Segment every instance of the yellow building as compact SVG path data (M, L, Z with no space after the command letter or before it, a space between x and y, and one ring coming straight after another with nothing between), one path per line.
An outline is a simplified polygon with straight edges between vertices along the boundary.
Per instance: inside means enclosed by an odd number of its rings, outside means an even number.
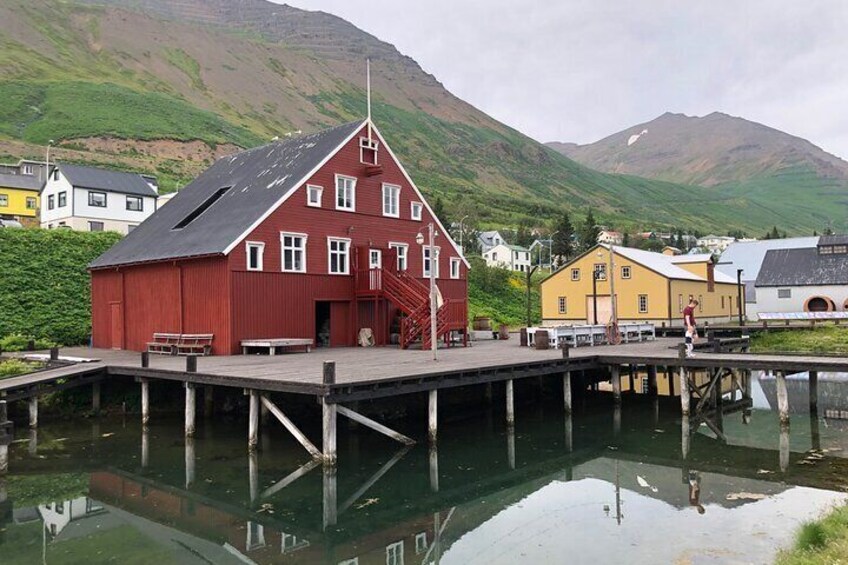
M40 192L43 182L37 176L31 175L7 174L0 174L0 219L12 219L20 222L25 225L38 225L38 218L40 207Z
M700 302L695 314L698 324L733 321L739 316L739 288L734 280L714 269L712 255L680 255L664 254L617 246L614 249L614 283L619 321L639 321L652 322L659 326L682 326L682 310L693 297ZM608 245L598 245L571 261L540 283L543 325L562 325L596 323L605 324L610 321L612 313L609 273L610 269L610 252ZM593 287L593 275L596 271L598 275Z

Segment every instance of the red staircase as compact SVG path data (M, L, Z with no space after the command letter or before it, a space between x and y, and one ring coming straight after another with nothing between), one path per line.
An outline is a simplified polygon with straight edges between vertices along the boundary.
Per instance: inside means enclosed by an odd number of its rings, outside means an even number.
M362 296L377 296L385 298L394 303L405 315L402 319L400 331L400 347L406 349L412 343L420 338L424 349L431 348L430 315L430 292L428 287L406 273L382 268L357 270L357 295ZM456 308L451 308L451 302L445 299L437 312L437 338L446 336L454 329L464 329L465 317L457 324Z

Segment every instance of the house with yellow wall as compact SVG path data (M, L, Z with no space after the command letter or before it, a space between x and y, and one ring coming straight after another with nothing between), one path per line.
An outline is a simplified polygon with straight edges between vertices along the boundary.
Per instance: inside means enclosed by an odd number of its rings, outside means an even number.
M0 173L0 218L15 220L25 225L38 226L40 204L40 191L45 182L35 175L13 174Z
M599 244L574 259L541 282L541 304L543 325L607 324L612 318L612 301L610 291L610 276L615 277L614 282L619 322L634 321L651 322L659 326L682 326L682 310L691 298L697 298L700 303L695 313L699 324L734 321L739 315L739 287L733 278L714 269L714 259L711 254L688 255L665 254L618 246L614 247L614 271L610 265L610 249L608 245Z

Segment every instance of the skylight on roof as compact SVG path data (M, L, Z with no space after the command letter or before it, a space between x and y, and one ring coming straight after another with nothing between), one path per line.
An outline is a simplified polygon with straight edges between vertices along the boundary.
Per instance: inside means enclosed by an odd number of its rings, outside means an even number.
M187 226L207 210L225 194L232 188L232 186L228 186L219 189L209 197L190 213L183 218L180 222L175 225L172 229L177 230L185 228Z

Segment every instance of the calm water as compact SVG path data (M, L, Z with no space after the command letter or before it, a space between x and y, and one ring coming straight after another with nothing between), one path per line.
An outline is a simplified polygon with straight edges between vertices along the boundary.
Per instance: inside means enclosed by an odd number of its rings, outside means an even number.
M0 547L0 563L343 563L347 564L476 563L769 563L778 549L790 545L796 526L846 499L848 438L844 421L793 414L787 469L782 471L777 416L768 409L769 384L765 381L749 423L743 425L741 413L726 415L721 424L726 443L705 425L694 426L687 459L682 458L681 428L676 405L629 397L618 416L604 396L579 402L569 427L554 398L543 406L518 407L515 435L508 434L498 409L459 419L451 408L442 408L439 451L431 453L425 444L401 451L394 443L365 429L351 430L342 422L337 473L325 474L273 421L264 426L260 452L252 459L246 452L246 420L199 421L198 437L186 446L179 419L155 414L147 435L135 418L44 424L35 435L21 429L11 451L10 473L0 487ZM421 438L423 430L406 422L396 426ZM316 440L321 434L306 422L305 431Z

